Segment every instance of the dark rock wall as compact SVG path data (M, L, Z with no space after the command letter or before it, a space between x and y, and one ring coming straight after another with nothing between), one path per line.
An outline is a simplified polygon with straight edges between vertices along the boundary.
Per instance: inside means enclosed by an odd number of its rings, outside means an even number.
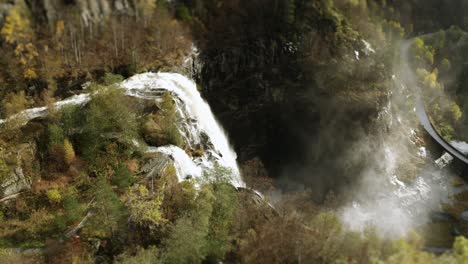
M356 171L363 167L362 160L350 165L340 159L348 154L349 146L364 136L375 133L377 114L386 100L387 88L385 66L375 54L365 55L359 34L351 29L338 17L320 3L307 4L297 9L294 22L290 24L280 20L275 6L263 1L241 1L243 6L229 6L215 18L211 17L207 32L199 42L203 66L200 76L200 83L204 94L228 133L242 163L258 155L264 163L270 176L285 179L285 187L293 182L309 186L319 186L317 192L320 196L327 190L350 182ZM355 49L362 55L358 61L355 57Z

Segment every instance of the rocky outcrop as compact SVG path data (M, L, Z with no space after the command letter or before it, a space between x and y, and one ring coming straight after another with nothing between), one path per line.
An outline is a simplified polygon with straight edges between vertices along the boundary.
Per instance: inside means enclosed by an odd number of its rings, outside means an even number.
M32 183L32 175L39 163L35 160L36 152L36 145L33 143L26 143L17 146L14 150L4 150L1 158L6 161L6 169L2 173L2 180L0 184L0 197L8 196L30 188Z
M152 157L146 162L144 164L141 169L140 173L143 177L145 180L157 178L161 177L165 172L168 167L173 166L174 166L174 161L167 155L160 153L151 153Z
M136 15L136 4L134 0L24 0L33 17L37 22L44 23L54 24L56 20L61 18L63 11L68 9L66 7L74 6L78 7L79 12L84 25L87 26L94 23L98 23L102 21L113 12L124 13L130 15ZM5 3L0 3L0 25L1 25L4 17L8 14L9 10L13 5L15 1L12 0Z
M31 184L27 178L24 175L23 171L21 167L17 167L10 175L0 186L0 187L2 191L2 197L11 195L19 192L25 189L29 189Z
M164 118L161 114L157 113L155 114L150 114L144 118L142 130L143 128L143 135L146 142L153 146L160 146L165 144L169 141L168 140L162 126L161 127L161 123Z

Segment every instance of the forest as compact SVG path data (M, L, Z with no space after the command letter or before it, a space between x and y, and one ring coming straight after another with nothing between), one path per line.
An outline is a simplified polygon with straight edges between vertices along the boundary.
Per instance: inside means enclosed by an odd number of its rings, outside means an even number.
M2 263L408 263L468 263L468 166L436 142L419 115L422 110L440 138L465 156L468 150L468 0L35 0L0 0L0 258Z

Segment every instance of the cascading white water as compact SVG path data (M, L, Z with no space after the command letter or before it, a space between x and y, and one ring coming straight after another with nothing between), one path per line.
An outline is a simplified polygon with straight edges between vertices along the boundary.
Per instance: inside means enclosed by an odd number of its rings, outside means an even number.
M48 113L48 107L37 107L22 111L6 119L0 119L0 124L4 123L8 120L16 120L19 118L21 122L25 124L29 121L33 119L46 116ZM76 95L55 103L54 106L56 109L60 109L68 105L80 105L85 104L90 101L91 98L89 94L79 94L81 95Z
M236 187L245 187L236 161L237 155L230 145L225 132L217 121L209 106L198 91L195 83L181 74L173 73L145 73L136 75L121 83L119 87L126 90L126 95L146 100L160 100L164 92L171 92L175 101L178 119L176 124L190 149L195 149L203 146L204 154L200 157L191 157L183 150L175 146L149 147L147 152L158 152L173 157L179 181L189 177L200 178L204 170L213 168L216 163L231 170L232 176L231 183ZM30 120L47 115L47 107L40 107L25 110L9 118L11 120L17 117L21 117L21 121L26 123ZM59 109L67 105L80 105L85 104L91 100L90 94L79 94L55 103L55 107ZM6 120L0 120L0 124L6 122Z
M202 157L192 159L196 166L205 169L213 168L215 163L232 170L233 177L232 184L236 187L244 187L236 161L237 155L231 147L224 131L214 116L207 102L205 102L198 91L195 83L182 75L175 73L147 73L134 76L122 83L121 87L127 90L128 95L146 99L158 99L161 95L161 91L167 91L172 93L175 99L176 107L179 119L176 124L184 137L189 147L192 148L202 145L206 147ZM197 171L186 168L186 166L193 167L193 165L186 162L188 157L183 157L185 152L173 146L154 149L152 150L170 155L174 157L179 172L187 175L179 175L179 179L188 176L199 176ZM205 134L210 142L204 142ZM178 161L176 157L181 157Z
M446 171L442 170L435 166L433 158L421 144L422 140L417 138L418 122L414 108L407 103L413 101L414 91L411 87L415 79L411 74L407 60L408 43L404 43L402 47L401 58L396 64L393 89L389 94L389 104L383 108L379 115L379 119L387 129L377 138L379 148L373 150L373 165L360 176L360 184L353 198L353 202L341 209L341 218L352 230L361 231L368 226L374 226L380 234L396 237L403 236L410 231L430 221L429 214L433 211L440 210L440 203L448 201L452 191L449 176ZM416 168L417 172L413 180L403 182L400 178L408 178L409 171L404 168Z

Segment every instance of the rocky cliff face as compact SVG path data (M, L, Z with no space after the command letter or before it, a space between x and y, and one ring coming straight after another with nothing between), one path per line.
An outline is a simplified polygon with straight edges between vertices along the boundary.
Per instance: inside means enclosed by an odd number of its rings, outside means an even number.
M0 186L0 197L4 197L15 194L26 189L30 189L31 188L33 172L37 169L38 163L36 159L36 144L32 142L18 145L19 146L13 146L9 149L2 149L2 164L0 169L1 173L0 173L2 180Z
M312 4L299 7L293 24L275 21L278 14L266 3L255 1L251 4L246 3L239 13L229 10L217 20L211 20L209 32L200 44L203 66L200 76L202 89L210 104L229 133L242 162L258 156L262 159L271 176L281 177L287 175L287 179L317 186L317 176L325 189L348 182L352 174L349 169L359 170L362 164L343 165L339 160L343 155L347 155L350 144L357 139L375 132L378 112L387 100L388 72L381 56L355 31L347 26L345 21L321 4Z
M25 2L34 19L38 22L43 23L49 23L53 24L59 17L61 12L67 9L67 6L78 7L79 15L86 26L92 23L98 23L108 16L113 12L124 13L130 15L138 15L137 4L136 0L25 0ZM0 24L2 24L3 20L14 5L16 1L15 0L11 0L0 3Z

